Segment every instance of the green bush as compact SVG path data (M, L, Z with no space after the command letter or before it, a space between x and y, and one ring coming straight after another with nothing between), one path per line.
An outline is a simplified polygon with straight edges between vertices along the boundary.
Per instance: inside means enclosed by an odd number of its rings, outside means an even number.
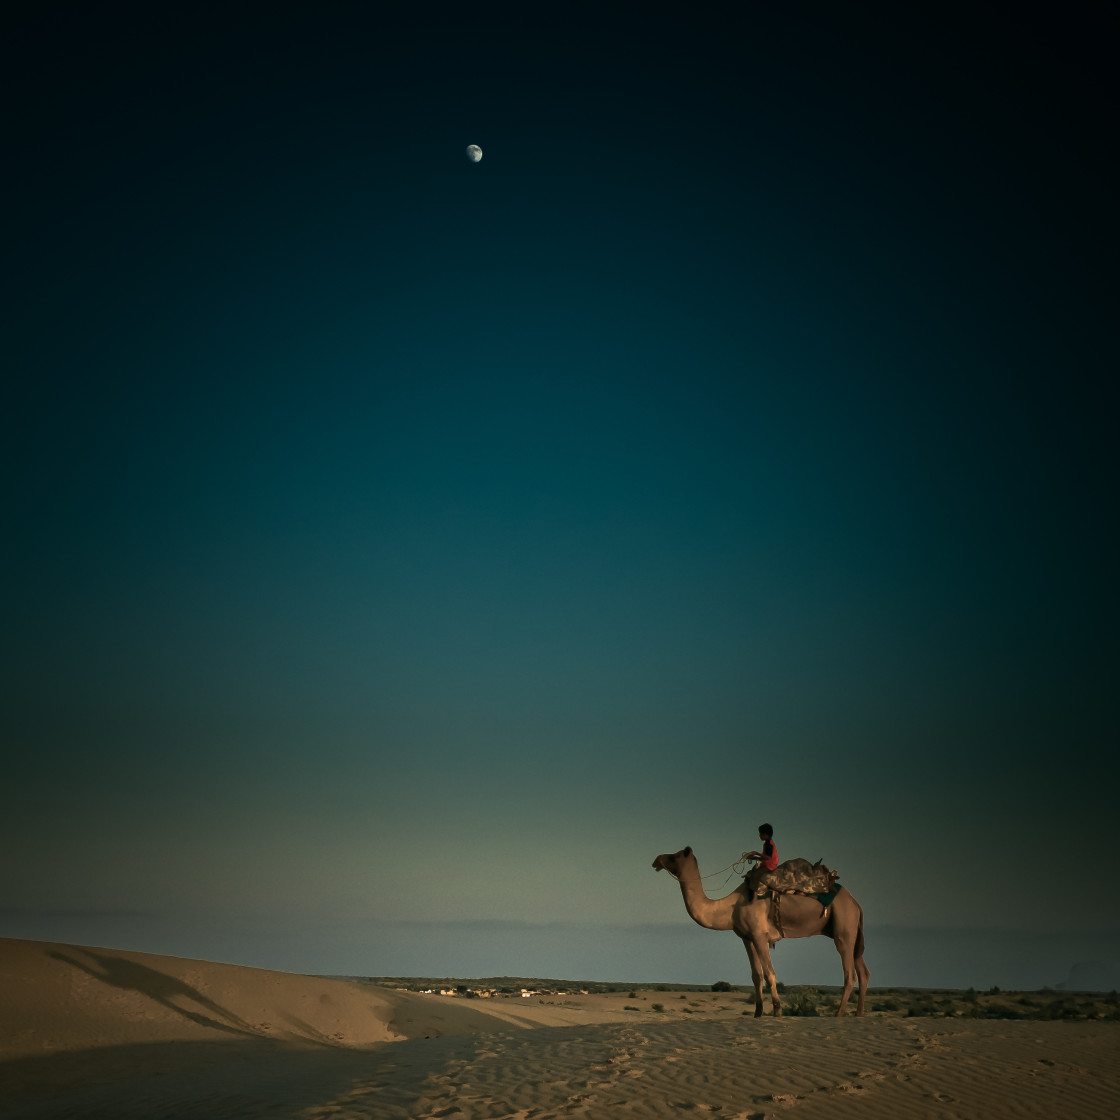
M1077 1019L1081 1017L1079 1010L1073 1002L1065 1000L1055 1000L1040 1009L1039 1017L1046 1020L1071 1019Z
M892 998L890 999L873 1002L871 1008L872 1011L883 1011L892 1012L902 1010L902 1005L896 1000Z
M932 999L927 998L922 1000L912 1001L907 1008L907 1017L931 1017L939 1015L941 1013L938 1008L934 1003Z
M788 997L782 1004L783 1012L791 1016L810 1017L815 1017L819 1016L816 991L812 989L796 989L787 993Z
M729 982L721 980L712 984L710 990L714 992L729 992L733 990L732 986Z
M996 1003L991 1003L983 1011L983 1017L989 1019L1020 1019L1024 1018L1023 1013L1017 1009L1007 1005Z

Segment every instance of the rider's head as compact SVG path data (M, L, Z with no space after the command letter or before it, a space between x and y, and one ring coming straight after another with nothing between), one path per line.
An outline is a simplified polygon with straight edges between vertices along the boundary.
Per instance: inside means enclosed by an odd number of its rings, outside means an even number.
M767 823L764 823L759 826L758 830L760 838L764 838L768 839L773 837L773 829L771 825Z

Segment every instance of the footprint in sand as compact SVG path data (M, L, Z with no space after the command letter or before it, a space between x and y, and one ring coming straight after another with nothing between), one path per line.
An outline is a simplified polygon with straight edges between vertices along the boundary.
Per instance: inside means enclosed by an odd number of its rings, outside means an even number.
M610 1057L604 1062L595 1063L590 1067L595 1071L610 1071L614 1067L629 1062L631 1059L630 1053L623 1051L618 1054Z
M794 1094L782 1094L771 1094L761 1097L755 1098L755 1104L773 1103L781 1107L791 1107L801 1102L805 1097Z
M341 1101L348 1102L363 1097L382 1092L383 1090L381 1086L370 1082L360 1083L354 1086L340 1098Z

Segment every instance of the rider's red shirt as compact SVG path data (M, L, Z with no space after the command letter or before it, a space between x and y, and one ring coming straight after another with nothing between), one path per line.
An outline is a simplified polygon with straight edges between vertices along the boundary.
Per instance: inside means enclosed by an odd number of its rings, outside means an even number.
M762 853L763 857L760 864L764 868L769 871L775 870L778 865L778 855L776 847L771 840L766 840L763 845Z

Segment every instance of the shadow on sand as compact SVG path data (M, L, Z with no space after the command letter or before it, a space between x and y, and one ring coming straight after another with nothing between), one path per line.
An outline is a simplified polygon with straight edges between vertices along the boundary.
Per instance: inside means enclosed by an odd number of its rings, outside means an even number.
M384 1120L404 1120L415 1115L428 1073L453 1061L460 1066L473 1060L477 1040L469 1036L450 1036L431 1040L419 1039L359 1049L317 1046L259 1038L164 1042L115 1046L0 1062L0 1096L5 1120L56 1120L64 1116L93 1120L151 1120L152 1116L198 1120L204 1117L254 1116L266 1120L316 1120L338 1115L343 1104L363 1103Z
M260 1033L234 1013L222 1007L193 987L178 979L130 960L98 954L88 950L81 951L93 963L93 967L60 951L51 951L48 956L77 968L93 978L112 987L139 993L190 1021L202 1026L236 1035L259 1037ZM183 1005L196 1004L201 1011Z

